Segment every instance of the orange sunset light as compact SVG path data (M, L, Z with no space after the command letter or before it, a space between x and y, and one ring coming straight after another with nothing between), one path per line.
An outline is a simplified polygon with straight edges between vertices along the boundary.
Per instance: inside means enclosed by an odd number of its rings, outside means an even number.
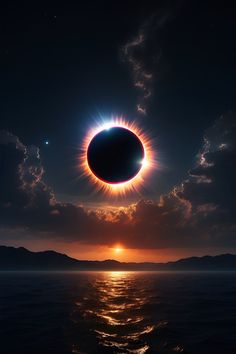
M117 254L119 254L123 252L124 250L122 247L118 246L114 248L114 252Z

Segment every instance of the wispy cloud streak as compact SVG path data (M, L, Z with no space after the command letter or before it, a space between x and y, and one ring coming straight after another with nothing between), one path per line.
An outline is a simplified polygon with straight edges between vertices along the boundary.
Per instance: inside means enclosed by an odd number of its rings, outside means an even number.
M131 71L134 86L139 92L136 108L137 112L143 115L147 115L147 109L148 103L153 93L153 84L157 68L157 64L161 56L161 48L157 45L158 41L158 30L166 23L170 16L170 14L163 16L151 16L148 21L141 26L136 36L125 44L121 49L124 62L128 63Z

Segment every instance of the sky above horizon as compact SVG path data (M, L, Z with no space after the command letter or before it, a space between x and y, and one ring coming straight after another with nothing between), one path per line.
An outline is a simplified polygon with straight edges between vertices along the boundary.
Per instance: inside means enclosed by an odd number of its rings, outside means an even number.
M235 7L232 2L208 1L201 3L194 1L121 2L99 1L82 2L62 1L54 3L11 2L3 6L1 13L1 46L0 115L0 244L26 247L32 250L53 249L81 259L117 259L123 261L167 261L193 255L217 254L236 251L235 184L236 177L235 80L235 45L236 33L234 17ZM82 152L87 136L99 125L119 119L126 125L131 126L146 141L154 162L135 190L126 190L121 194L97 188L91 176L86 176Z

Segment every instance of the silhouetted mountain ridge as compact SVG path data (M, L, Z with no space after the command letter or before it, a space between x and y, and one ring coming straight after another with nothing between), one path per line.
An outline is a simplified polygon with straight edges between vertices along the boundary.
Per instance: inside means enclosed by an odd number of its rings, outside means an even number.
M32 252L23 247L18 248L5 246L0 246L0 271L7 270L60 270L232 270L236 270L236 255L230 254L224 254L215 256L191 257L172 262L164 263L153 263L149 262L139 263L132 262L128 263L121 262L109 259L104 261L100 261L78 260L52 250L37 252Z

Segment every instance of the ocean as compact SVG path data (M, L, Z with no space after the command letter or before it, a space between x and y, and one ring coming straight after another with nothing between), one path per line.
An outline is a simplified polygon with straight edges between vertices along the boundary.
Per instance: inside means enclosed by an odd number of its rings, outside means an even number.
M124 353L142 354L161 353L222 354L236 353L236 273L232 272L0 272L0 354L101 354Z

